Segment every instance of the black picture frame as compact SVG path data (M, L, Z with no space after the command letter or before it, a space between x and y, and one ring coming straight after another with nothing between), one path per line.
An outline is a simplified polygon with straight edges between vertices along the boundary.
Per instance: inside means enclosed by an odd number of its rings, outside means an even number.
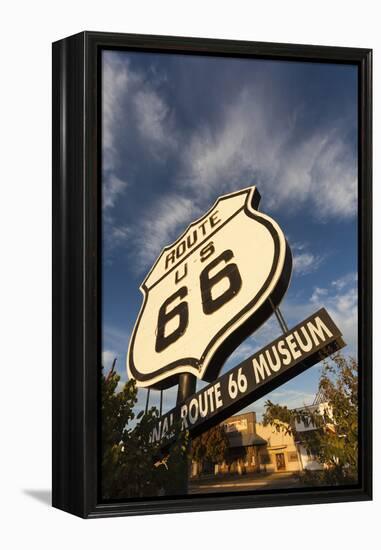
M93 32L83 32L53 43L53 133L53 389L53 506L84 518L272 506L368 500L372 499L372 190L372 51L368 49L268 43L209 39ZM333 63L356 64L359 72L358 103L359 123L358 158L359 162L358 227L359 251L359 319L359 443L360 453L358 486L323 489L283 490L258 493L191 496L108 503L102 503L98 497L100 400L99 378L101 293L100 240L100 134L99 105L100 53L103 48L143 51Z

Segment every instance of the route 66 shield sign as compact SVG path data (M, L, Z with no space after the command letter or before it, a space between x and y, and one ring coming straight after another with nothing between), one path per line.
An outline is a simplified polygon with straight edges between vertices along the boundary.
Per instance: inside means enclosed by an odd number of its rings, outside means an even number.
M211 381L215 379L228 355L251 333L267 320L281 300L289 284L292 266L290 249L283 233L277 223L268 216L258 211L260 196L255 186L220 197L206 214L188 226L185 232L172 244L165 247L146 277L140 288L144 295L144 300L132 334L127 356L127 368L129 376L135 379L139 387L167 388L178 382L178 376L183 373L191 373L204 380Z

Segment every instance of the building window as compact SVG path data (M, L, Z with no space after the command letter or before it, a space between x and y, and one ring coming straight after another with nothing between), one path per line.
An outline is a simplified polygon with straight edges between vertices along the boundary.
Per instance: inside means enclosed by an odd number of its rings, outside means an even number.
M288 461L291 462L296 462L298 461L298 457L297 452L289 452L288 455Z

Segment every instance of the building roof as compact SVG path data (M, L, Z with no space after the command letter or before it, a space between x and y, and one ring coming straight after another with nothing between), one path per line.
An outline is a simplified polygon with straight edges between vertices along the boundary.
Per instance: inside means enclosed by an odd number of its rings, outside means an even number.
M236 433L227 433L230 447L240 447L255 446L266 445L267 441L255 434L245 434L241 432Z

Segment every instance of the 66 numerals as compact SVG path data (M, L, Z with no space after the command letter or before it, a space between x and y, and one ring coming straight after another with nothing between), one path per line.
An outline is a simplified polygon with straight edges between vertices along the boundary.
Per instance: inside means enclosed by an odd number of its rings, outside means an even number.
M236 380L235 377L235 372L233 372L229 375L228 384L228 392L231 399L235 399L239 393L245 393L248 387L248 383L247 378L242 372L242 368L238 369Z
M238 292L242 285L242 281L237 264L230 261L235 257L231 249L227 249L209 263L201 272L199 278L202 307L204 314L211 315L232 299ZM164 350L169 346L180 338L185 332L187 328L189 320L189 309L188 302L184 300L188 294L188 290L187 286L183 286L165 300L159 309L156 334L155 351L160 352ZM215 298L213 298L212 293L213 288L223 279L227 279L229 286L224 292ZM167 324L177 316L178 322L177 328L168 334L165 334ZM201 262L214 253L214 247L212 242L207 247L208 254L206 258L201 254ZM222 267L214 276L209 273L222 263ZM168 311L172 303L180 299L182 301Z

